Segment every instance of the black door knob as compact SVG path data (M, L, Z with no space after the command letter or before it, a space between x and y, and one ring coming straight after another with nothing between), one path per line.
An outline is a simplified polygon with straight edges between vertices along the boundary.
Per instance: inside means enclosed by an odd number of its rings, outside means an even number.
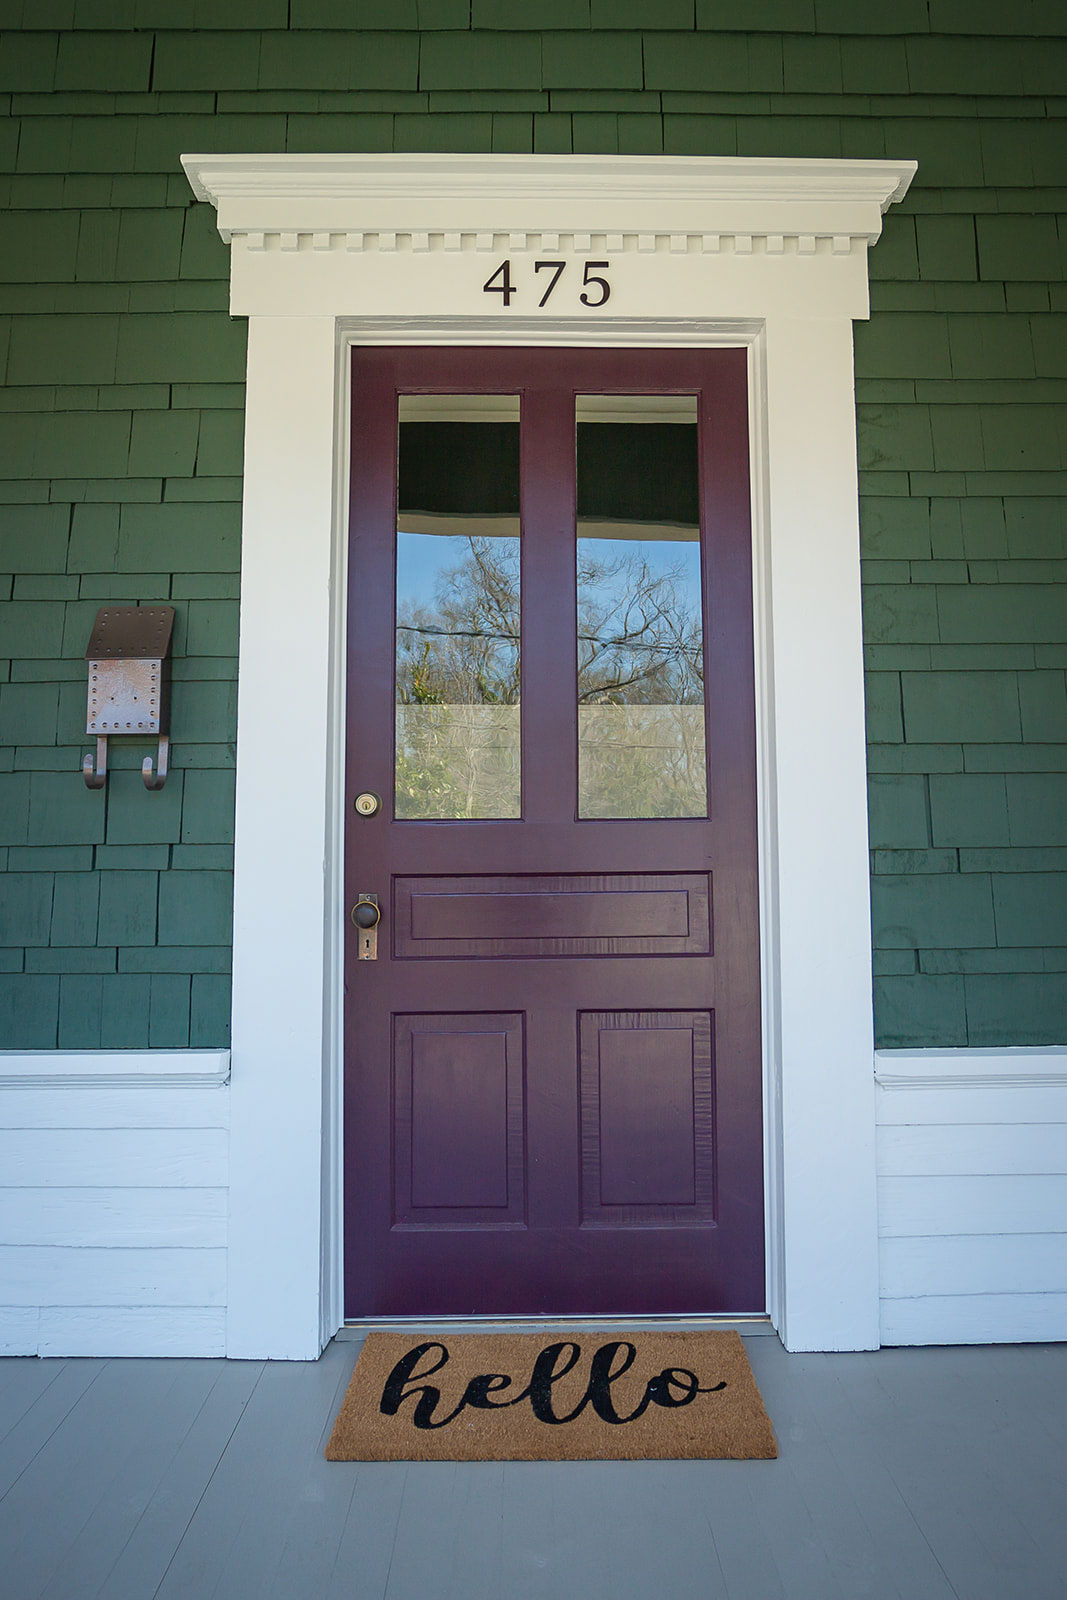
M374 928L380 920L380 908L374 903L370 901L361 901L353 908L352 915L353 922L358 928L366 930Z

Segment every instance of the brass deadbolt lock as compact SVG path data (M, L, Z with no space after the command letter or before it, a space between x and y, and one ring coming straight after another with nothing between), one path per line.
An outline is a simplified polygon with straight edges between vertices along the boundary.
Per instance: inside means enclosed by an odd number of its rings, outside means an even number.
M370 817L376 815L381 808L382 802L379 795L371 791L365 791L357 795L354 801L354 808L361 817Z

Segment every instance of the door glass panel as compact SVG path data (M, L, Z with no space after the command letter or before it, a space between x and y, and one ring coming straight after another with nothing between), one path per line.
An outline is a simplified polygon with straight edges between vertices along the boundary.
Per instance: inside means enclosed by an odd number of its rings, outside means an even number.
M653 818L704 816L707 809L697 416L695 396L579 396L577 400L577 509L579 815L584 818Z
M521 807L519 675L520 671L519 406L518 396L408 396L399 399L396 642L396 760L395 815L401 819L517 818Z

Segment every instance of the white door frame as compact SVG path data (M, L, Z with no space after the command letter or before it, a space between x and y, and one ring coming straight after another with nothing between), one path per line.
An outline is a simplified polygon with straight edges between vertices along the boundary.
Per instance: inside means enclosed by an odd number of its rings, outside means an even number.
M417 156L184 157L194 192L218 206L220 231L231 243L231 311L249 318L238 717L233 994L228 1355L312 1359L340 1324L342 889L348 351L353 343L746 346L750 361L769 1307L788 1349L872 1349L878 1342L874 1079L852 321L868 315L866 257L888 205L904 195L915 163L670 158ZM563 282L579 283L583 260L608 260L611 314L572 303L537 311L529 274L535 253L571 263ZM505 256L527 293L510 309L481 287Z

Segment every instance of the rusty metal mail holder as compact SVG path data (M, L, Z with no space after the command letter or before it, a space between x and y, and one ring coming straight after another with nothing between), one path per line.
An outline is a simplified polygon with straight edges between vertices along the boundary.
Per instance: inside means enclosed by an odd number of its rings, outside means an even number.
M161 790L167 778L169 750L169 651L174 618L173 606L112 606L99 609L85 656L88 663L87 734L96 734L96 757L87 754L83 761L83 776L89 789L103 788L107 775L107 745L109 736L158 735L158 761L147 755L142 764L142 777L148 790Z

